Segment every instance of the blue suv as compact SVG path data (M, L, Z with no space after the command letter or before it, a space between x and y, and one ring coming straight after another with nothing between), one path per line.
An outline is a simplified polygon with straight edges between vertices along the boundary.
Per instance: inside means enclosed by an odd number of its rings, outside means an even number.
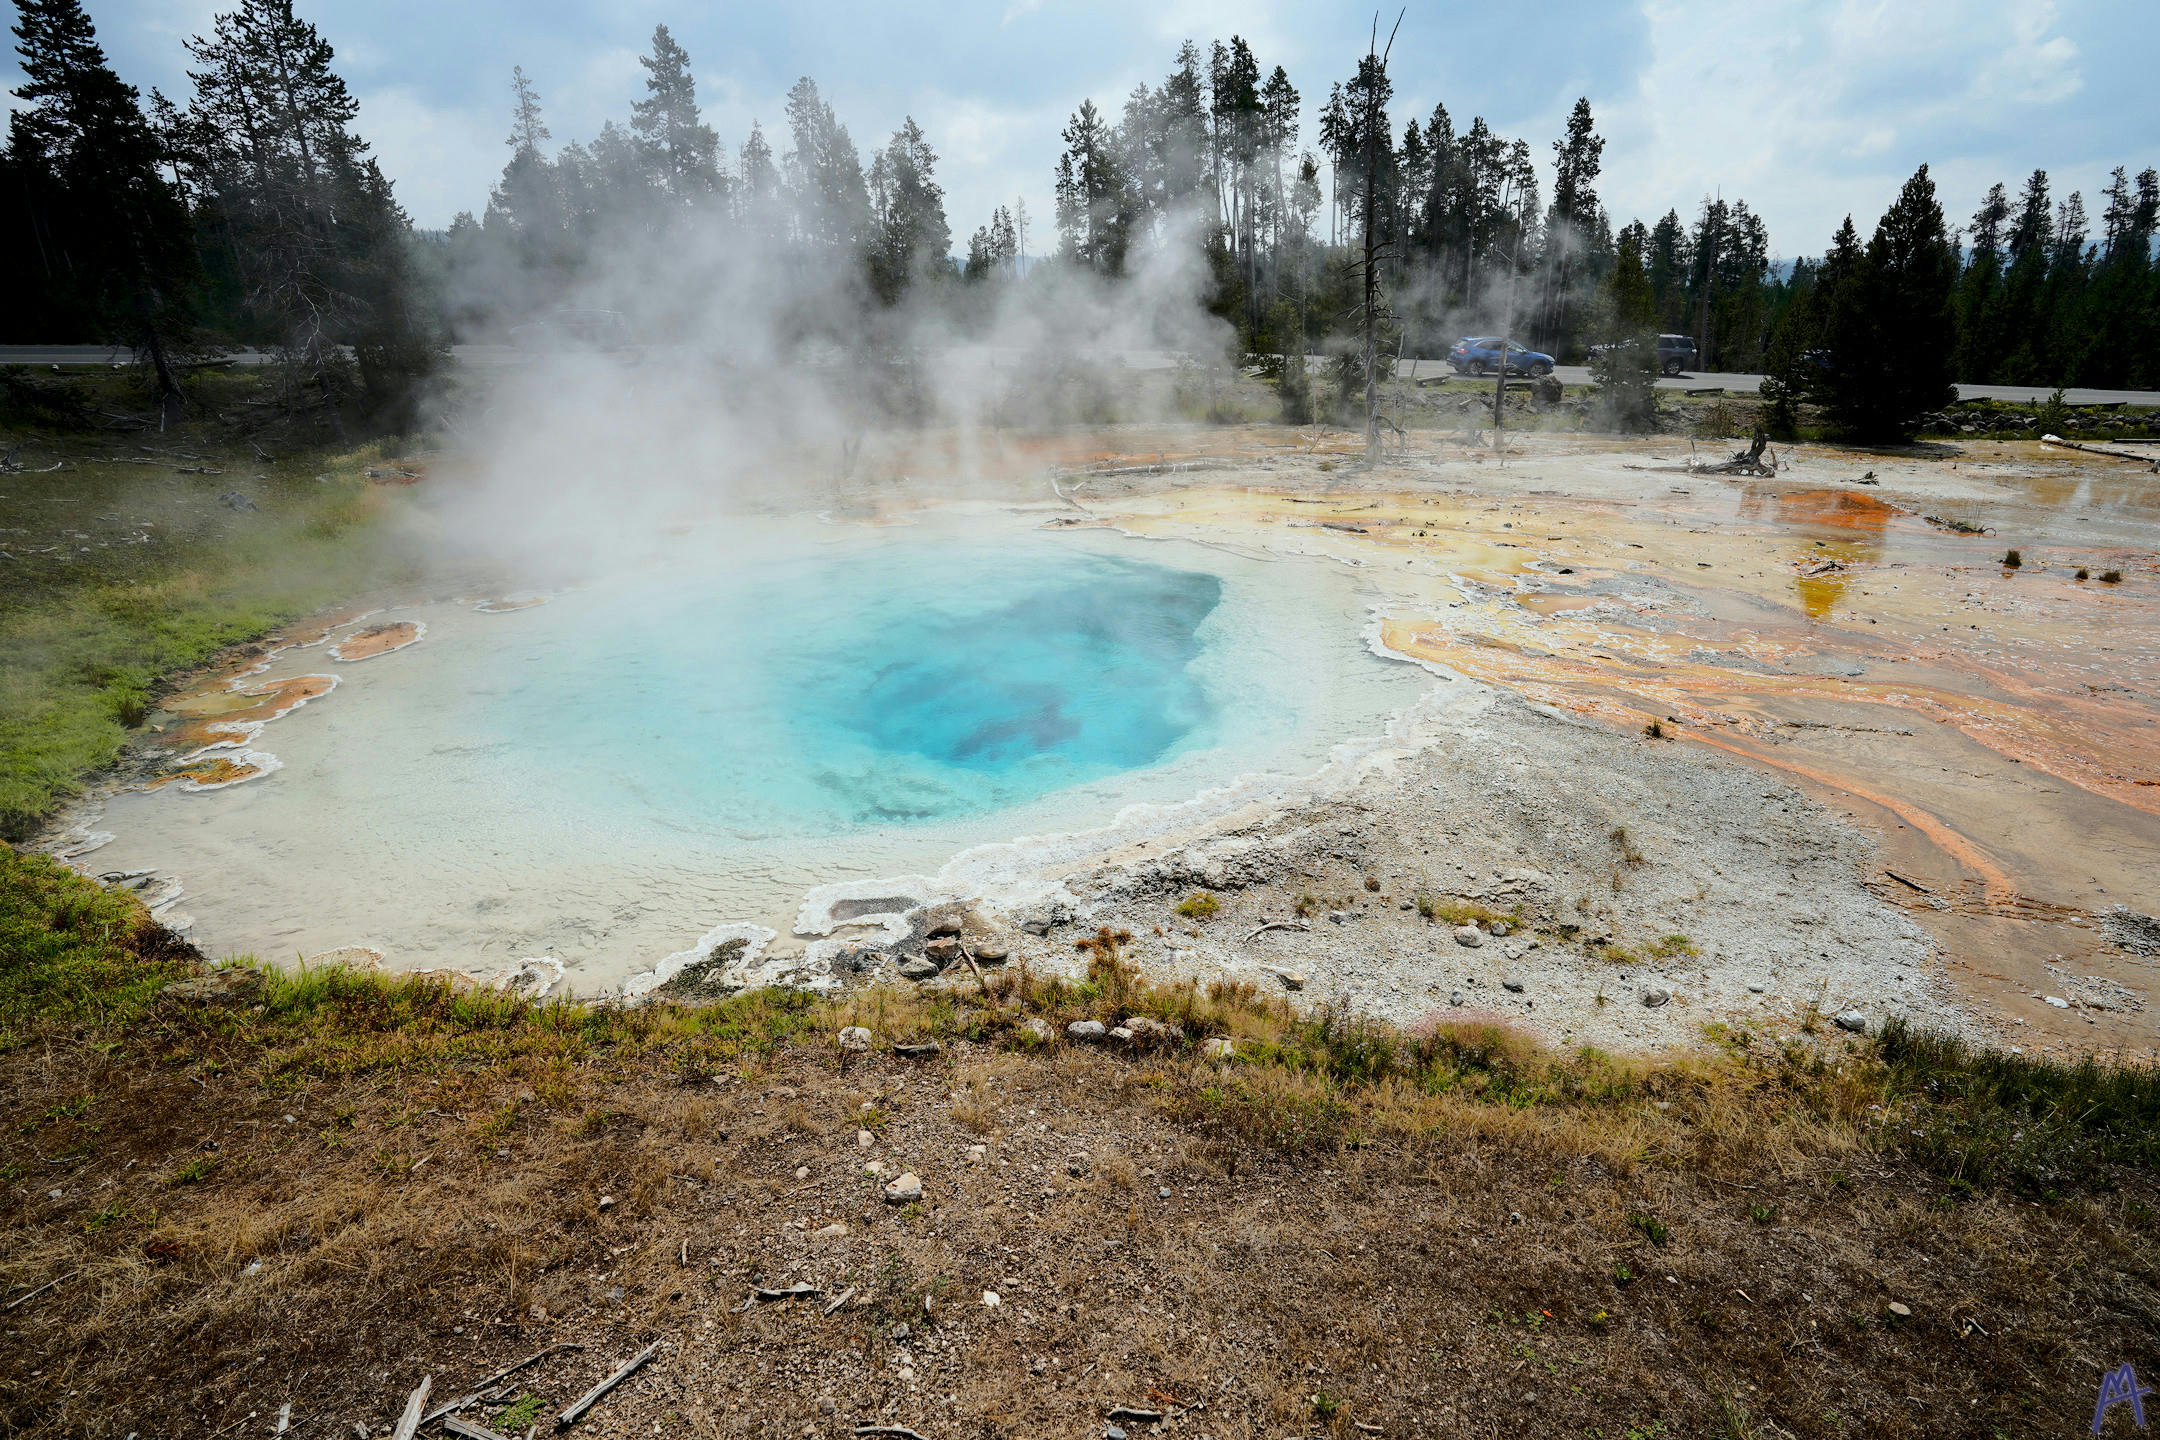
M1458 374L1484 376L1500 368L1503 342L1495 337L1476 338L1466 337L1457 342L1448 353L1447 360ZM1515 342L1505 342L1506 368L1509 373L1539 376L1551 373L1555 364L1554 356L1530 350Z

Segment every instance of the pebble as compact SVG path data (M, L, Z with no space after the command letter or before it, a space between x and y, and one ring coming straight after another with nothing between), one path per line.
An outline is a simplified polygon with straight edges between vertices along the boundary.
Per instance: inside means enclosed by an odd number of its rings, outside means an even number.
M1342 925L1352 918L1351 912L1344 910L1334 910L1327 912L1327 918L1331 923Z
M848 1237L849 1227L843 1222L836 1221L820 1228L814 1233L818 1238L836 1239Z
M1454 937L1458 944L1467 948L1480 948L1485 942L1485 935L1475 924L1467 924L1456 929Z
M980 1162L985 1160L987 1153L987 1146L980 1144L968 1146L968 1154L971 1161Z
M1071 1022L1066 1028L1066 1034L1071 1039L1084 1042L1098 1040L1105 1036L1106 1028L1102 1022L1093 1020Z
M1746 988L1751 994L1761 994L1765 993L1765 986L1758 984L1749 984Z
M985 1290L982 1294L982 1303L984 1307L994 1309L1000 1307L1001 1299L997 1292Z
M1852 1033L1865 1034L1868 1029L1868 1020L1864 1013L1857 1010L1849 1010L1836 1015L1834 1023L1841 1029Z
M1287 990L1300 991L1306 986L1306 978L1301 972L1287 971L1275 971L1276 976Z
M1206 1058L1219 1061L1235 1060L1237 1054L1234 1042L1225 1037L1212 1037L1204 1042L1201 1047L1201 1053Z
M867 1163L863 1168L865 1173L875 1177L883 1177L887 1172L887 1166L881 1161L874 1160Z
M920 958L908 961L899 966L899 973L902 978L918 982L933 978L940 973L939 966L929 959Z
M1165 1186L1158 1188L1158 1198L1166 1200L1170 1198L1172 1193L1169 1187Z
M1113 1425L1105 1427L1104 1440L1127 1440L1127 1431L1117 1426Z
M959 956L960 944L956 938L941 938L928 941L923 950L927 957L941 964L948 963Z
M1107 1038L1129 1046L1135 1039L1134 1031L1126 1026L1111 1027L1107 1032Z
M838 1032L837 1041L840 1049L847 1053L864 1053L871 1050L874 1036L868 1028L860 1026L848 1026Z
M1507 922L1502 921L1491 924L1490 933L1496 937L1504 938L1511 933L1511 927Z
M796 1169L794 1175L797 1180L806 1180L809 1176L810 1172L808 1166L801 1166Z
M1514 980L1503 980L1502 984L1504 989L1512 993L1520 994L1525 992L1525 983Z
M925 933L927 938L934 939L959 936L962 932L962 923L958 918L948 916L932 922Z
M987 944L975 948L974 957L979 963L987 965L1002 964L1009 958L1009 951L1006 946L995 944Z
M1037 1017L1032 1017L1022 1022L1018 1029L1019 1033L1030 1038L1037 1043L1046 1043L1052 1039L1052 1030L1047 1022Z
M1670 992L1661 986L1648 986L1641 993L1641 1003L1647 1008L1656 1008L1667 1004L1671 998Z
M867 1129L859 1129L856 1138L856 1142L859 1148L869 1148L875 1145L875 1135Z
M2045 1003L2052 1007L2065 1009L2069 1008L2069 1002L2061 997L2049 995L2042 997Z
M611 1209L616 1203L614 1197L606 1195L601 1195L598 1199L598 1208L603 1211Z
M1889 1313L1900 1318L1909 1318L1912 1312L1908 1306L1899 1302L1890 1302L1886 1307Z
M1457 990L1450 993L1450 1002L1451 1006L1459 1007L1465 1004L1465 997L1461 991Z
M923 1193L922 1181L912 1172L905 1172L884 1187L884 1196L888 1203L903 1204L919 1201Z
M1178 1029L1152 1017L1136 1016L1127 1019L1122 1027L1128 1031L1135 1042L1152 1045L1168 1043L1180 1037Z

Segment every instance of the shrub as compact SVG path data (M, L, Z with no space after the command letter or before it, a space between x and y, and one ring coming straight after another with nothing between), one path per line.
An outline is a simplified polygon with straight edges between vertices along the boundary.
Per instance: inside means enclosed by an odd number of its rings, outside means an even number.
M1210 919L1218 913L1220 904L1216 896L1206 891L1198 891L1188 896L1176 906L1176 913L1189 919L1203 920Z
M2019 550L2014 548L2007 551L2001 563L2006 568L2014 569L2022 567L2022 560Z

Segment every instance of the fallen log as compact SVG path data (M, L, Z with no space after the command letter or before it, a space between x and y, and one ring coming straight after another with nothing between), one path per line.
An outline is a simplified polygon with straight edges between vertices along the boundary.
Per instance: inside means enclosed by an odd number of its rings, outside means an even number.
M2156 473L2160 473L2160 458L2105 448L2101 446L2072 441L2053 434L2044 434L2041 438L2042 444L2102 455L2146 465Z

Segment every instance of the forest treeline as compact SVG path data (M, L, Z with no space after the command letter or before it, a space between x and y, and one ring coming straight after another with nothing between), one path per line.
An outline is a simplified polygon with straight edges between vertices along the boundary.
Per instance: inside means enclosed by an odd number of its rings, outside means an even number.
M490 339L588 289L629 246L711 247L774 254L849 300L863 318L935 306L962 328L1004 290L1035 284L1043 266L1084 268L1115 282L1165 246L1197 247L1209 278L1203 299L1255 358L1334 352L1348 393L1369 258L1379 354L1437 357L1460 335L1502 331L1569 362L1591 351L1642 356L1657 332L1693 336L1702 370L1766 371L1783 416L1813 400L1855 434L1896 434L1949 397L1950 380L2160 388L2160 175L2115 169L2093 220L2080 193L2056 198L2046 172L1990 190L1966 227L1950 227L1925 166L1866 239L1847 221L1819 259L1776 265L1768 227L1744 199L1718 197L1616 225L1598 190L1604 144L1587 98L1578 102L1548 152L1441 106L1396 124L1386 61L1368 54L1318 104L1315 134L1300 133L1304 98L1282 66L1266 66L1243 39L1181 48L1160 84L1138 86L1112 113L1084 100L1063 129L1047 233L1037 237L1023 203L999 206L961 243L949 222L932 139L910 118L866 155L810 78L788 92L781 134L756 126L732 148L701 117L691 58L662 24L643 59L646 93L589 139L554 143L537 85L520 68L510 77L508 161L485 203L441 232L415 232L371 153L328 41L285 0L240 0L188 46L190 95L143 99L111 71L79 0L14 0L25 77L0 161L0 194L20 198L23 223L0 227L0 261L25 282L0 291L0 335L17 341L112 341L137 346L177 404L176 358L240 344L283 355L295 403L357 406L379 424L409 424L418 387L452 341ZM659 312L629 317L647 339L670 339Z

